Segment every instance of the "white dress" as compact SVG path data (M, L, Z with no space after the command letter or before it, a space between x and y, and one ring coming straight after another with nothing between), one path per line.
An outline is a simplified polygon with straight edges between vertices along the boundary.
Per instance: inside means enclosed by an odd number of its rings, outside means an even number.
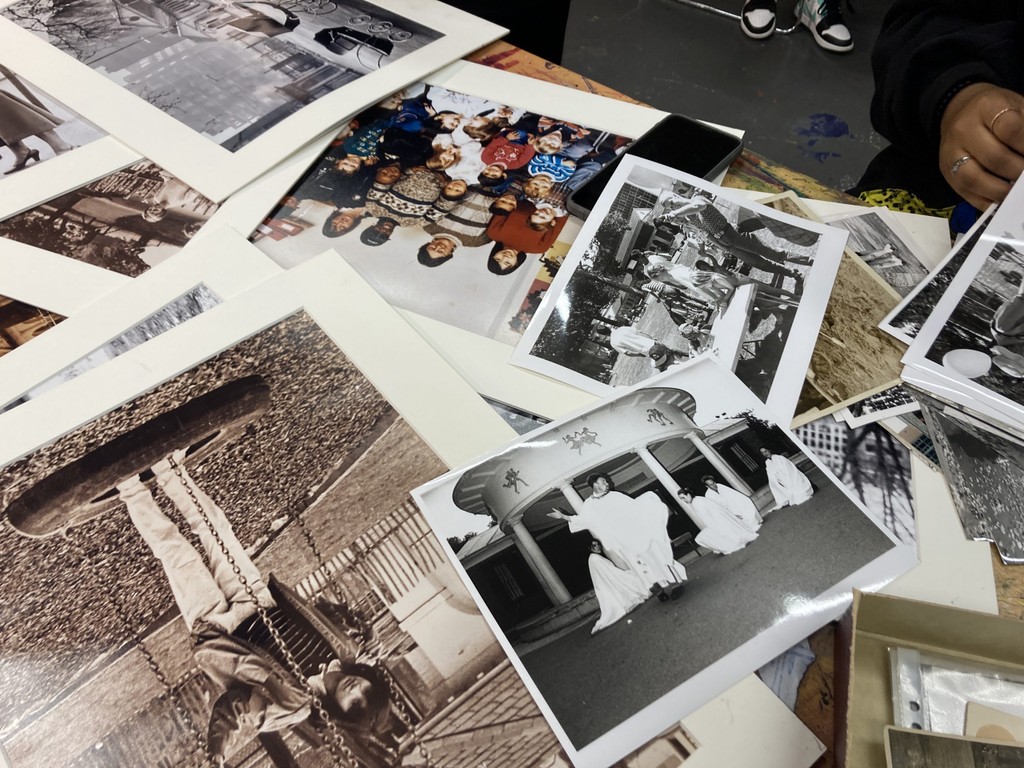
M780 455L772 455L766 462L766 468L770 489L774 497L777 507L800 504L810 499L813 494L813 486L806 476L798 469L792 461Z
M598 620L592 629L593 634L619 620L634 608L646 601L651 595L632 570L623 570L617 567L608 559L596 553L590 555L589 566L591 576L601 612Z
M724 514L731 515L750 531L756 533L762 524L762 518L754 504L748 496L729 487L719 483L716 490L708 489L704 495L704 499Z
M568 520L570 530L574 532L586 529L600 542L610 559L628 564L644 585L668 584L687 580L685 568L672 557L671 541L667 532L668 508L654 492L648 492L635 499L621 492L610 491L599 497L591 496L584 503L581 512Z
M706 526L695 538L695 543L721 554L728 554L737 551L756 539L758 534L751 530L732 514L725 513L720 505L708 501L702 497L694 497L692 503L695 511Z

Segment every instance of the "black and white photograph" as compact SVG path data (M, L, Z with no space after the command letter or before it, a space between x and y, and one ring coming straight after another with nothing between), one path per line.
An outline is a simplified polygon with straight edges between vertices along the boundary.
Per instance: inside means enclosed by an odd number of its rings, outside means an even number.
M962 237L950 252L930 275L910 292L900 304L878 326L907 345L911 344L941 297L949 287L971 252L985 233L993 211L992 207L979 216L978 222Z
M916 247L908 235L902 232L894 217L885 209L827 218L826 222L832 226L848 231L850 235L847 246L901 296L905 296L927 276L929 270L915 252Z
M826 416L794 429L794 433L815 457L823 463L863 506L869 515L902 543L909 544L917 539L910 450L881 425L873 423L855 428L830 416Z
M39 164L103 137L101 131L6 67L0 66L0 159L0 175L9 176ZM0 177L0 190L3 181Z
M226 149L236 150L306 105L356 79L377 70L439 38L440 33L381 6L360 0L288 0L284 3L203 1L170 8L151 1L132 8L130 14L117 0L23 0L7 6L2 15Z
M842 255L846 233L736 198L723 188L659 165L627 155L582 230L511 362L598 394L638 383L682 360L710 351L762 400L786 416L793 413L824 310Z
M24 345L41 334L54 327L65 318L58 314L33 305L0 295L0 357Z
M848 248L840 263L821 325L797 408L794 423L804 424L822 415L835 412L845 404L876 393L898 379L904 348L894 343L877 329L878 320L890 310L900 296L888 284ZM791 191L761 200L763 205L813 221L821 221L795 193Z
M0 412L9 410L124 353L142 344L221 303L221 299L205 285L199 285L144 319L134 326L69 364L56 373L43 380L14 400L5 404L0 402ZM48 316L52 313L46 313L47 317L38 322L41 330L57 323ZM0 328L4 342L10 334L8 327ZM8 307L0 307L1 314Z
M0 238L12 240L131 277L137 276L181 250L198 232L218 208L216 204L152 162L143 161L112 173L0 222Z
M500 36L500 28L438 3L403 0L380 5L362 0L286 0L282 2L202 0L175 7L146 0L127 9L119 0L18 0L1 10L0 42L12 58L1 57L9 66L28 56L25 65L43 86L115 137L184 178L218 201L336 123L338 119ZM80 87L77 96L59 82L72 77ZM163 146L168 140L180 140L178 147ZM215 164L203 174L203 161Z
M1022 768L1024 764L1024 745L915 730L894 728L888 725L885 730L885 747L888 768Z
M547 426L472 465L456 470L412 492L432 527L448 543L465 579L578 766L604 765L683 713L695 710L744 675L762 666L843 610L851 586L881 585L916 563L915 547L898 544L896 536L868 515L831 473L773 419L737 378L713 360L704 357L572 417Z
M370 768L434 765L536 766L554 761L559 746L409 496L408 491L446 468L327 333L342 339L357 323L355 309L332 306L336 292L319 291L315 312L288 311L301 275L292 273L231 300L0 417L0 502L6 522L0 536L4 564L0 690L3 750L18 766L182 766L204 764L274 767L355 763ZM465 396L456 377L397 344L423 375L443 385L430 404L449 411ZM379 317L364 308L359 316L390 340L389 327L418 340L393 313ZM462 725L470 721L488 735L466 741ZM309 285L323 283L335 271L307 271ZM395 401L409 411L409 394L398 391ZM383 378L391 388L402 381L394 372Z
M967 538L975 540L992 541L1004 562L1024 563L1024 522L1020 514L1020 501L1024 494L1024 440L984 422L946 408L941 402L919 394L922 399L922 412Z
M929 340L922 334L911 350L927 349L923 354L930 367L965 382L965 386L985 389L1013 407L1024 407L1024 345L1020 342L1024 327L1024 251L1016 241L1004 240L994 244L973 276L961 273L961 277L971 280L957 300L956 306L944 321L937 335Z
M203 237L176 256L137 278L128 278L88 266L92 272L121 278L113 290L91 292L90 284L69 270L55 268L49 273L39 257L52 255L37 251L15 259L0 260L7 278L31 272L39 276L39 292L46 297L48 289L68 285L78 287L89 299L64 311L60 325L22 345L0 361L0 410L7 410L120 355L205 312L282 271L260 253L239 234L226 227ZM87 267L79 261L52 256L61 266ZM59 303L47 303L46 307L61 307ZM21 295L31 295L27 289Z
M859 427L888 418L920 410L918 405L911 394L903 386L895 386L870 396L851 404L838 413L853 428Z
M566 196L622 152L629 138L476 95L420 82L354 117L347 127L252 234L253 243L286 269L331 248L346 260L392 305L505 344L517 343L560 266L578 227L566 210Z

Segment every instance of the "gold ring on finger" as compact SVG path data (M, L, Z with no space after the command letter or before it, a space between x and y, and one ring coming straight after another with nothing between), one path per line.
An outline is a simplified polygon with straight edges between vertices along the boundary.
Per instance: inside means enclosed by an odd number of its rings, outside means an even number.
M989 130L994 133L994 126L999 118L1009 112L1019 112L1019 108L1008 106L997 112L991 119L989 123Z

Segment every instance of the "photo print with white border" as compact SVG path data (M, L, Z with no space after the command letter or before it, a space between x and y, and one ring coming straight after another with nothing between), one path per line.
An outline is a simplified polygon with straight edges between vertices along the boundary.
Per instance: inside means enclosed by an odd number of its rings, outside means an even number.
M346 115L502 36L502 28L432 0L392 0L384 6L360 0L307 0L277 4L258 1L234 3L205 0L171 8L147 2L128 11L113 0L84 4L70 0L13 0L0 9L0 64L17 65L30 80L135 150L166 167L218 202L333 126Z
M509 345L518 341L559 268L580 226L566 211L566 197L621 152L631 138L592 126L584 117L603 118L599 103L581 99L580 118L562 119L490 97L419 82L357 115L253 233L252 242L286 269L331 247L350 263L391 305ZM510 93L481 67L472 68L482 87L473 93Z
M597 407L546 426L471 465L446 475L412 492L432 527L448 544L468 585L577 767L603 767L787 649L845 609L852 587L875 589L916 564L915 547L899 545L806 448L777 426L769 411L728 371L706 356L606 400Z
M510 362L600 395L608 395L614 387L630 386L708 349L763 401L785 416L793 415L847 236L845 232L757 205L696 177L627 155L588 219Z
M267 751L301 761L360 759L366 768L390 768L411 752L447 764L503 764L514 753L525 767L555 760L559 747L407 492L444 469L443 462L399 414L438 434L433 408L452 414L466 401L480 403L472 421L486 432L488 409L391 309L359 284L345 264L329 256L269 281L0 416L0 469L5 525L0 533L5 566L0 698L4 750L18 766L193 764L198 757L268 760ZM434 441L450 462L478 454L485 439L471 429ZM401 368L378 358L382 338L439 391L424 399ZM448 726L462 720L480 721L489 735L468 742ZM352 331L362 321L376 329L372 340ZM516 724L525 719L533 725L528 745ZM277 628L281 645L258 628Z

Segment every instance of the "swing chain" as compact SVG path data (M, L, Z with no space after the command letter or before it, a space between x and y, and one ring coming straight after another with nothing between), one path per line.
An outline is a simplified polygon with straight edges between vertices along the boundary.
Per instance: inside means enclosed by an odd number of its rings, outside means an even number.
M365 629L368 623L357 605L357 601L348 599L344 585L337 582L335 577L336 571L332 569L319 548L301 513L298 504L293 504L289 509L289 519L297 524L309 548L313 553L317 563L316 572L322 576L330 589L332 597L338 602L343 602L358 622L363 625L363 629L352 627L346 620L344 631L353 641L362 646L370 642L370 638Z
M131 635L131 640L143 657L148 667L163 689L165 695L186 725L192 737L194 744L193 752L199 756L200 764L213 768L214 764L210 755L206 738L196 725L189 711L181 702L172 685L137 630L133 629L133 623L127 609L113 590L103 589L103 581L98 563L81 542L73 535L71 529L63 529L63 536L73 547L86 566L121 623Z
M377 666L389 690L390 698L401 721L411 735L415 736L415 725L414 718L404 700L403 695L390 672L382 662ZM354 603L349 606L353 613L363 625L363 635L371 646L371 655L377 659L381 659L385 654L383 642L377 637L372 642L368 641L372 634L371 619ZM432 768L435 764L431 755L417 737L416 741L417 751L424 760L424 768ZM368 551L360 547L353 547L354 554L353 565L358 564L366 559ZM320 557L318 549L313 546L313 550L317 555L321 569L326 570L327 566Z
M260 619L268 629L275 643L284 656L293 675L305 689L311 700L312 707L327 727L328 737L327 742L335 763L343 768L360 768L364 765L344 742L336 725L303 673L301 668L266 609L260 602L254 590L221 536L186 477L181 465L172 455L170 459L170 465L206 525L247 596L253 604Z

